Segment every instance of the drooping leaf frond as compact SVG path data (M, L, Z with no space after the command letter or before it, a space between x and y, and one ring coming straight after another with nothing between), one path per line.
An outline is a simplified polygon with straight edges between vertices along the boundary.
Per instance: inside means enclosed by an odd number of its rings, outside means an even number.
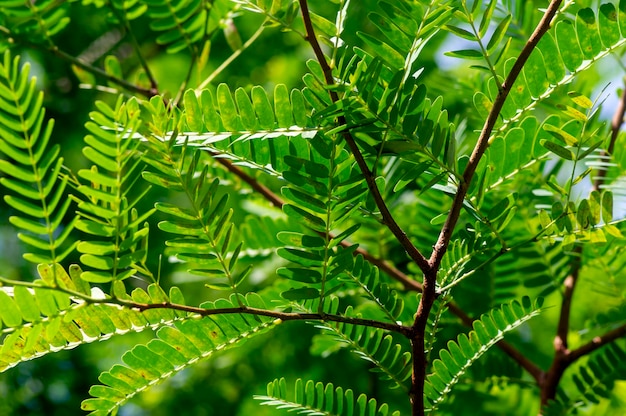
M204 6L201 0L184 0L180 1L168 0L142 0L147 6L147 12L151 19L150 28L156 32L163 32L157 37L156 42L162 45L166 45L168 53L175 53L187 48L191 49L194 44L203 38L206 33L209 11Z
M424 390L425 397L429 403L428 410L433 412L449 393L465 372L481 355L503 338L505 333L514 329L539 314L542 302L541 297L533 304L529 297L524 297L521 304L517 301L506 304L483 315L473 324L474 330L467 335L463 334L459 335L456 341L449 341L446 349L442 349L438 359L434 360L432 367L434 371L427 379Z
M197 97L193 90L187 91L184 96L183 126L178 137L178 144L186 142L191 146L197 146L220 154L220 156L232 159L235 164L252 167L278 176L287 166L283 162L284 155L307 152L306 140L315 136L320 128L313 125L307 110L302 92L296 89L289 91L285 85L279 84L274 88L273 100L261 86L254 86L248 94L243 88L239 88L233 93L226 84L219 84L215 94L203 89Z
M361 358L373 364L371 371L379 374L380 379L391 382L392 388L401 388L408 391L406 380L411 376L411 356L405 345L400 343L391 335L380 329L354 325L346 323L329 323L315 323L316 327L322 329L324 334L343 344ZM352 308L348 307L344 314L348 316L353 315Z
M342 70L346 92L343 98L332 104L325 104L315 117L331 122L337 117L344 116L347 123L334 131L349 129L363 150L364 155L375 157L374 171L383 156L396 156L416 166L414 178L405 178L409 181L423 175L427 170L432 170L434 177L425 187L424 191L439 182L444 182L448 176L454 177L454 172L457 161L456 154L455 128L448 118L448 112L443 107L443 97L432 100L426 97L427 92L424 84L414 77L404 78L404 73L387 66L378 57L374 58L361 51L357 51L361 59L354 59ZM312 91L319 89L314 80L305 80L308 88ZM311 102L312 107L316 107L315 103Z
M50 38L66 27L70 21L68 14L69 4L64 2L60 3L56 0L44 0L35 2L31 2L19 0L2 1L2 15L6 16L6 20L3 24L10 28L13 33L18 36L25 36L31 41L46 41L51 42Z
M304 225L310 230L298 245L290 244L277 252L280 256L297 264L299 267L289 267L278 269L278 274L291 280L304 283L319 285L319 296L323 299L326 295L339 288L342 282L336 283L336 278L344 275L347 269L352 263L352 256L356 246L344 247L339 244L358 229L358 224L352 224L349 216L361 206L366 189L342 140L337 136L326 138L317 136L310 140L310 155L288 156L284 159L289 168L282 175L290 185L282 189L282 194L288 201L283 207L283 212L293 220ZM288 299L296 299L293 295L300 292L287 292ZM313 293L314 288L309 287L309 292Z
M298 378L295 383L295 390L293 395L288 393L285 379L281 378L267 384L267 396L255 396L255 399L262 401L262 405L273 406L279 409L285 409L289 412L296 412L300 414L327 416L347 416L360 415L383 416L400 416L398 411L391 413L387 404L378 405L376 399L369 399L363 394L359 395L355 400L353 391L349 389L345 390L340 387L336 387L331 383L325 385L320 382L316 382L310 380L306 382Z
M12 58L7 50L0 68L0 130L0 172L7 174L0 179L0 184L12 192L4 196L4 201L17 212L8 219L19 231L18 237L34 251L23 255L25 259L34 263L59 263L75 248L69 236L74 227L75 219L70 219L65 225L63 222L71 203L65 192L68 179L61 174L63 160L59 155L61 146L49 144L54 124L53 120L45 123L45 110L42 106L43 94L36 91L35 78L29 78L30 65L26 63L21 69L19 57Z
M378 268L365 261L361 255L357 255L353 260L352 267L346 268L346 273L349 279L344 279L361 288L364 292L366 298L371 300L376 304L378 308L391 322L395 322L399 320L404 309L404 303L402 299L395 290L391 289L387 283L381 282Z
M154 208L139 215L136 206L150 188L140 188L137 182L137 173L141 165L136 149L139 143L131 138L140 126L139 113L133 100L125 104L120 96L114 109L102 102L96 103L99 111L90 112L92 121L85 124L90 134L85 137L86 146L82 153L94 164L91 169L79 170L78 175L83 179L89 181L89 185L79 185L77 189L83 196L78 205L80 218L76 227L94 239L79 243L77 249L81 254L80 261L91 270L85 271L83 278L88 281L101 283L125 279L138 272L151 276L145 265L147 257L146 246L149 229L146 221L154 212Z
M590 8L583 8L578 11L574 21L565 18L558 22L542 38L531 54L522 72L511 89L510 98L502 109L502 116L504 120L493 133L498 134L509 128L511 122L518 120L541 101L553 94L556 89L571 82L579 74L596 62L618 50L626 43L626 39L620 33L617 11L612 3L603 3L597 12ZM497 93L497 88L489 88L489 94L481 99L490 107ZM516 59L511 57L504 64L504 74L508 74ZM492 79L493 86L501 84L501 79L495 84Z
M115 365L108 371L101 374L99 378L101 385L92 386L90 390L91 398L83 401L81 408L94 416L110 414L139 392L172 376L201 359L209 357L216 352L232 347L240 342L262 333L275 325L274 320L267 317L236 314L221 314L202 318L189 319L171 324L162 324L156 334L156 338L143 345L137 345L123 355L122 360L125 365ZM202 304L202 308L210 309L233 308L242 305L265 308L262 298L254 293L236 300L234 294L229 300L223 299ZM163 309L164 312L174 313L170 310Z
M201 150L184 145L178 148L173 145L177 136L173 136L168 143L158 141L145 158L147 163L156 168L156 172L143 172L144 178L150 182L164 188L181 192L186 201L184 205L176 205L168 203L156 203L156 209L167 215L167 219L158 224L159 228L175 237L166 242L166 254L186 263L191 273L211 279L209 286L215 289L235 289L248 274L250 267L235 273L235 267L243 245L238 239L235 226L231 220L234 211L228 205L229 195L221 191L218 179L209 180L209 166Z
M421 3L417 2L396 2L383 0L378 2L378 8L367 15L370 20L386 38L372 36L366 33L358 33L361 38L369 48L374 51L375 55L386 62L392 68L403 68L402 72L407 76L412 75L411 71L416 71L414 64L424 43L428 39L451 18L454 11L454 1L433 1Z
M92 289L82 278L83 273L77 265L69 267L69 274L59 265L52 267L43 265L38 268L41 280L37 280L30 286L14 286L12 291L0 291L0 317L5 327L2 332L2 342L0 350L0 371L4 371L22 362L34 359L50 353L73 348L82 344L105 340L113 336L160 326L170 324L176 320L189 319L186 313L165 309L148 311L144 313L117 305L104 303L105 295L97 288ZM125 300L141 303L160 303L166 301L185 304L181 294L177 288L173 288L169 297L156 285L149 286L147 292L136 288L130 296L124 293L122 282L117 281L115 293ZM56 286L69 291L53 290Z

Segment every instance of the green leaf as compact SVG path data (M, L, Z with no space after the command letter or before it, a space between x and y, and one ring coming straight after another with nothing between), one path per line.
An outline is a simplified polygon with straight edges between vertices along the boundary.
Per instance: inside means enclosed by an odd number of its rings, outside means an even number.
M602 208L602 219L606 225L612 221L613 209L613 195L611 191L606 190L602 192L602 200L601 204Z
M492 54L497 46L499 45L507 31L509 25L512 19L512 15L507 15L504 19L500 21L500 22L494 31L487 45L486 49L489 54Z
M593 190L590 194L589 201L588 199L589 205L590 213L589 217L591 225L594 226L600 223L601 219L601 195L597 190Z
M291 105L289 97L289 93L287 87L283 84L277 84L274 90L274 105L278 127L282 128L286 128L291 126L294 124L293 121Z
M483 59L483 54L479 50L467 49L462 50L448 51L444 53L444 55L457 58L475 60L479 60Z
M317 267L322 266L323 261L323 257L318 254L307 251L289 248L279 248L276 253L283 258L289 261L295 262L303 266L310 267L312 266Z
M562 158L568 160L574 160L575 156L572 151L556 143L546 140L541 140L540 143L541 145L553 153Z
M577 36L572 23L566 19L556 24L556 41L561 57L566 68L570 71L576 71L581 64L584 58L577 40Z
M191 130L199 132L203 130L202 111L200 107L197 99L196 94L193 90L189 90L184 93L183 99L183 104L185 109L185 113L186 119L187 124Z
M589 201L587 199L583 199L578 207L577 214L577 221L581 229L588 229L591 224L591 213Z
M617 20L617 12L614 5L611 3L605 3L600 6L598 20L599 31L602 42L606 48L610 47L616 43L620 38L619 28Z
M258 119L260 128L265 129L270 129L274 128L275 121L274 118L274 113L269 102L267 95L262 87L258 86L254 86L251 91L251 96L254 109Z
M564 64L560 57L559 50L555 42L553 35L548 31L541 39L538 44L538 48L541 52L541 56L544 62L543 68L546 73L548 82L554 85L560 82L564 78L565 74Z
M304 268L294 268L290 267L286 268L283 267L276 270L276 273L280 276L292 280L304 283L312 284L321 283L322 281L322 276L320 272L316 270Z
M222 83L218 85L217 92L217 102L219 107L221 119L226 130L231 131L238 131L242 130L242 124L230 90L227 85Z
M10 328L18 326L22 324L22 315L19 308L12 298L7 295L4 291L0 291L0 316L5 326Z
M318 236L312 236L295 232L283 232L278 232L277 236L278 240L287 245L306 248L311 249L322 249L326 247L326 243L324 239Z
M301 207L320 214L326 214L328 209L325 204L307 193L302 192L292 188L284 187L281 190L282 194L287 198L296 203Z
M563 143L569 146L575 146L578 144L578 140L570 134L559 128L549 124L544 124L543 129L547 131L554 137L561 141Z
M401 54L378 38L363 32L357 32L362 41L375 52L379 58L383 60L392 68L402 68L404 65L404 58Z
M323 231L327 228L324 220L303 209L293 205L289 204L285 204L283 207L283 211L289 216L314 230L319 231Z
M489 27L490 22L497 4L497 0L490 0L481 19L479 27L479 33L481 37L484 37Z
M446 31L447 30L464 39L470 40L471 41L475 41L477 40L476 35L469 31L465 29L456 26L450 25L446 25L443 27Z
M569 98L576 104L586 109L591 109L593 105L593 102L587 97L575 91L569 91L568 94Z
M474 330L468 335L462 334L457 337L456 343L451 341L447 344L450 354L441 352L437 364L433 363L433 368L440 370L428 376L425 388L427 402L429 411L435 410L470 366L491 347L503 338L504 334L517 327L533 317L539 315L542 301L540 299L533 305L528 298L524 298L521 304L517 301L502 305L499 310L492 310L491 313L483 314L480 319L474 322Z
M582 8L577 12L576 25L576 30L582 51L586 59L592 59L596 57L601 50L602 46L598 30L598 25L594 11L590 8Z

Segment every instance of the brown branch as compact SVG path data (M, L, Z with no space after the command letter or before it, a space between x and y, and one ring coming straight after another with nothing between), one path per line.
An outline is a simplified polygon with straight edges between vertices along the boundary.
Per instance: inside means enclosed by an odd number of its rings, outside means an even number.
M228 159L219 157L219 153L210 152L211 156L219 163L246 183L254 190L258 192L277 208L281 208L285 202L282 199L268 188L240 168L235 165ZM386 273L392 278L400 282L407 290L422 291L422 284L412 279L404 273L396 268L392 265L384 260L376 257L364 249L359 247L354 252L355 255L360 254L366 260L372 264L376 265L380 270ZM344 247L348 247L353 244L345 240L340 243Z
M209 309L167 302L158 303L152 304L114 299L95 300L90 298L84 298L86 302L91 303L113 304L139 310L141 312L152 309L165 309L176 310L196 314L204 317L213 315L230 314L244 314L268 317L278 319L282 321L313 320L337 322L361 326L373 327L406 335L411 329L402 325L374 320L329 314L317 313L299 313L275 311L245 306L226 308Z
M267 187L251 176L227 159L222 157L216 152L209 152L213 159L226 168L230 172L238 177L246 183L254 190L258 192L277 208L282 208L284 201Z
M569 326L573 294L578 281L580 269L580 257L582 254L582 246L576 246L574 252L576 257L572 266L572 270L563 283L564 288L563 295L563 299L559 316L559 321L557 327L557 332L554 341L554 346L556 351L567 351L568 347L568 340Z
M600 336L595 337L589 342L576 349L572 350L568 355L569 360L570 364L579 358L592 352L607 344L616 340L622 337L626 336L626 325L623 325L606 333Z
M626 324L603 335L596 337L590 342L570 352L568 345L569 324L573 294L577 283L581 265L581 258L584 248L580 245L574 248L576 258L573 263L571 274L564 280L563 302L561 306L557 331L554 341L555 354L551 366L540 381L541 393L541 406L545 405L556 396L556 391L558 384L564 373L571 364L579 358L622 336L626 335ZM626 91L624 91L614 114L611 125L611 138L607 150L602 152L604 157L613 154L614 146L623 123L626 109ZM599 191L606 178L606 169L601 169L591 188L595 191Z
M619 102L611 122L611 137L608 148L602 152L602 156L604 157L612 155L614 151L614 147L622 125L623 124L626 111L626 88L624 88ZM606 173L606 169L600 169L594 182L594 189L599 190L605 179Z
M362 154L350 132L345 129L341 134L349 147L363 175L369 190L381 214L383 222L391 231L406 251L411 258L424 273L431 268L427 260L410 240L402 229L397 223L391 214L376 184L375 179ZM310 44L319 63L322 69L327 86L331 87L335 84L332 74L332 70L328 64L326 58L316 37L309 12L308 5L306 0L299 0L303 20L307 35L306 38ZM332 102L337 102L339 99L337 93L330 88L329 93ZM339 125L346 125L347 123L344 116L340 116L337 121Z
M428 317L436 296L436 275L443 257L446 252L453 232L460 215L461 209L470 183L478 165L487 148L491 134L510 91L527 60L541 38L547 31L553 18L558 10L561 0L553 0L533 33L525 45L501 87L491 109L459 184L449 213L443 226L428 263L429 268L435 272L424 273L423 291L413 327L414 331L413 346L413 382L411 391L413 415L424 415L423 387L427 364L424 349L424 334ZM533 376L536 378L541 374L532 366Z
M541 407L545 406L549 401L555 399L558 384L564 373L570 365L580 358L622 337L626 336L626 325L621 326L602 335L595 337L589 342L574 350L556 350L555 357L549 370L545 373L543 378L540 383L541 391Z
M437 296L436 291L436 281L437 269L432 269L424 274L423 290L418 307L411 334L412 357L413 361L411 390L410 391L410 397L413 416L422 416L425 414L424 403L424 388L428 364L425 349L425 333L429 315Z
M432 267L438 267L446 251L460 214L461 210L470 182L481 159L488 146L489 138L498 119L503 106L513 85L520 74L524 65L539 41L549 28L551 22L557 11L562 0L552 0L543 17L530 37L500 88L491 110L486 120L478 140L461 179L450 210L430 258L429 262Z

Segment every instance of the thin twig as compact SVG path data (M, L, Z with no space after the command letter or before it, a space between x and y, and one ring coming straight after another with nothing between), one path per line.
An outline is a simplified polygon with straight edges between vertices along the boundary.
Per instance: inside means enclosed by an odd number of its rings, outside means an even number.
M271 317L283 321L306 320L316 320L338 322L361 326L373 327L399 333L405 335L410 332L410 328L399 324L374 320L323 313L302 313L284 312L269 310L242 305L238 307L210 309L168 302L154 303L143 303L117 298L109 298L105 299L95 298L78 291L59 286L51 286L39 283L25 282L0 277L0 283L9 287L20 286L35 289L41 289L61 292L90 304L103 304L116 305L138 310L142 312L151 309L165 309L176 310L196 314L203 317L220 314L234 314L238 313Z
M250 46L254 43L264 30L266 27L263 23L255 32L240 48L236 50L213 71L196 89L197 92L205 88L226 68Z
M343 130L342 135L349 147L363 175L369 190L380 212L384 223L394 235L406 251L411 258L424 273L431 268L426 259L408 237L392 216L378 188L373 175L354 139L348 130ZM306 38L311 46L318 61L322 69L327 86L332 87L334 84L332 70L329 65L318 41L312 23L306 0L299 0L303 20L307 35ZM340 99L337 94L333 89L329 89L329 95L332 102L336 102ZM344 116L339 116L337 121L339 125L348 125Z
M573 350L568 354L569 362L571 363L575 361L579 358L592 352L607 344L616 340L622 337L626 336L626 325L621 325L621 326L610 331L602 335L593 338L592 340L578 348Z
M626 88L624 88L619 102L611 122L611 137L607 149L602 152L602 156L604 157L612 155L614 151L614 147L622 125L623 124L626 111ZM605 169L600 169L594 182L594 189L599 190L605 179L607 170Z
M151 86L151 90L158 94L158 85L156 80L152 73L150 68L143 56L141 52L141 48L138 41L133 32L129 22L125 14L121 13L115 5L110 4L110 8L113 12L116 17L123 25L125 29L129 36L132 45L135 51L140 64L149 80Z
M82 60L71 55L61 50L56 46L45 46L31 42L20 37L16 37L10 30L3 26L0 26L0 32L8 37L16 39L19 43L35 49L47 51L70 63L95 75L102 77L108 81L131 91L149 98L158 94L158 92L152 89L142 88L123 79L118 78L108 73L101 69L88 64Z
M187 312L199 315L204 317L206 316L222 314L245 314L270 317L284 321L307 320L313 320L337 322L361 326L373 327L403 334L409 333L410 328L402 325L374 320L330 314L318 313L305 313L283 312L244 306L225 308L208 309L166 302L153 304L144 304L135 302L119 301L112 302L108 300L100 303L109 303L118 304L143 311L151 309L169 309Z

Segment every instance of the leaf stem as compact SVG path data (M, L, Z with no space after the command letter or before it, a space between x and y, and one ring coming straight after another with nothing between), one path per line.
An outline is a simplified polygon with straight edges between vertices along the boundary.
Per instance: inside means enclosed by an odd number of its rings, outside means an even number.
M196 86L196 91L199 91L205 88L225 69L238 57L249 47L251 46L267 27L263 24L261 24L254 33L240 48L236 50L226 59L197 87Z

